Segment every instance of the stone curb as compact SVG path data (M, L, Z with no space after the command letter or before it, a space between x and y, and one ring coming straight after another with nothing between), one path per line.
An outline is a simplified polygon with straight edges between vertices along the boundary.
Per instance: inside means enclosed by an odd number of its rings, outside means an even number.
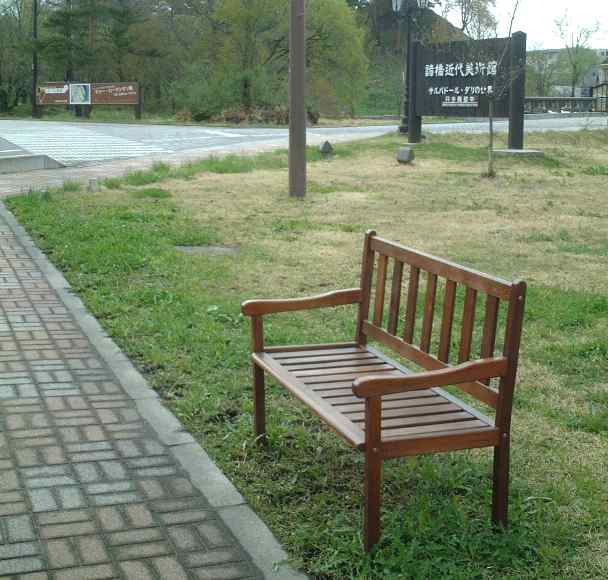
M307 576L294 570L286 564L288 556L268 528L246 503L241 495L190 434L186 432L179 421L160 401L156 392L151 389L145 379L102 328L98 321L89 313L80 299L72 293L69 283L48 259L35 245L29 235L0 200L0 214L38 266L52 288L56 291L102 358L114 373L129 396L135 400L138 411L156 432L163 443L169 447L172 454L189 474L193 485L198 488L252 559L267 580L306 580Z

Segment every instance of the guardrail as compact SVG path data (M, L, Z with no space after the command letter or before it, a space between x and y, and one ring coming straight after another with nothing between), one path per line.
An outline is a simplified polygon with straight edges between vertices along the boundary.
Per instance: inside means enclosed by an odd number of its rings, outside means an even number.
M608 97L525 97L525 113L566 112L576 113L597 112L608 112Z

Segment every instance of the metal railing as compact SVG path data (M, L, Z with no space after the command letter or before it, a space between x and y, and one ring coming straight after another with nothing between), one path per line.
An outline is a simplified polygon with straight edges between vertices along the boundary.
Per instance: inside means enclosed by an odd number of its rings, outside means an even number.
M558 113L562 112L577 113L608 112L608 97L525 97L525 113L541 113L554 112Z

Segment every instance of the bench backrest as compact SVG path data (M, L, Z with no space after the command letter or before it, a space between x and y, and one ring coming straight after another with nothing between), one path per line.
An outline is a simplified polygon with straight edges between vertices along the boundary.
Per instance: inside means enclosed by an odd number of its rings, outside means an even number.
M501 399L510 406L517 364L526 287L524 282L511 283L458 265L381 238L371 231L366 234L364 246L361 281L362 297L359 314L357 340L363 344L369 339L378 341L426 370L433 370L480 358L495 358L498 351L509 360L509 372L501 381L499 391L479 381L459 385L462 389L488 405L497 408ZM483 304L483 314L476 323L478 304Z

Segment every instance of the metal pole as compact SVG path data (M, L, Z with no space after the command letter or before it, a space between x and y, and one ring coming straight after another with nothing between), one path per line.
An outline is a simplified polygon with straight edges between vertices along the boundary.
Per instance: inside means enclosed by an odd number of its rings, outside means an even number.
M410 58L411 42L412 13L411 9L410 2L406 2L406 16L405 20L406 24L406 45L404 57L405 77L403 91L403 107L401 124L398 131L402 134L408 134L409 95L410 75L410 67L409 62Z
M32 110L32 117L38 117L37 95L38 75L39 64L37 43L38 37L38 0L33 0L32 29L33 52L32 55L32 88L31 92Z
M305 96L305 0L291 0L290 20L289 67L289 195L297 197L304 197L306 192L306 119Z
M408 90L409 95L408 104L408 143L419 143L421 140L421 117L417 115L416 106L417 75L418 49L420 43L417 41L411 43L408 56L408 69L410 72Z

